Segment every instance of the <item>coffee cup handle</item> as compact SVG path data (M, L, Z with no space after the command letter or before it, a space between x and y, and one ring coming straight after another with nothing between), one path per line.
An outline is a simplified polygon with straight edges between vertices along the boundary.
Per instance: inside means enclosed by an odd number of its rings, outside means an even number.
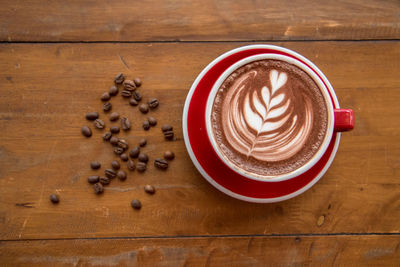
M350 109L334 109L334 131L337 132L351 131L354 127L354 122L355 120L354 115L354 111Z

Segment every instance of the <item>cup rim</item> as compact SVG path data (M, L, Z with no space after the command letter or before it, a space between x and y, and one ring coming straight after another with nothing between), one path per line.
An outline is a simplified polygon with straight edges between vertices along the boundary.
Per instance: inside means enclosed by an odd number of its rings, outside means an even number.
M237 173L247 178L259 181L278 182L288 180L298 176L312 168L321 158L325 153L330 143L334 130L334 110L332 101L328 89L325 85L320 77L316 74L314 70L309 67L305 64L294 58L274 53L264 53L247 57L233 64L223 72L214 84L208 96L205 115L207 135L212 147L224 164ZM328 124L324 139L318 151L305 164L291 172L278 175L272 175L268 176L247 172L239 168L235 165L229 162L219 149L214 137L211 124L211 112L215 97L220 87L229 75L239 68L247 64L264 59L272 59L285 61L298 67L307 73L317 84L325 100L328 113Z

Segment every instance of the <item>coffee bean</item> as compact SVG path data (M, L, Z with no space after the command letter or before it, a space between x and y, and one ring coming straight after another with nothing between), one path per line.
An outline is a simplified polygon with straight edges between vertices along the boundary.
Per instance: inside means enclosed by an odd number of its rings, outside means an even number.
M93 185L93 187L95 194L99 194L103 193L104 189L102 184L98 183L97 183Z
M111 86L109 90L109 94L112 96L114 96L118 94L119 90L114 84L113 86Z
M111 136L112 138L112 133L111 132L108 132L104 133L102 137L104 141L106 141L110 140Z
M146 171L147 167L146 163L142 162L138 162L136 165L137 171L142 172Z
M149 159L147 155L148 154L142 153L140 153L138 157L138 160L141 162L147 163Z
M55 194L51 194L50 197L50 201L54 204L60 203L59 202L59 196Z
M144 114L148 113L149 109L149 105L145 103L143 103L139 105L139 111Z
M162 132L171 131L173 130L173 127L169 125L163 125L161 128Z
M143 129L145 130L149 130L150 128L150 124L148 120L145 120L142 125Z
M92 175L94 176L89 176L88 178L88 182L93 184L98 182L100 177L96 175Z
M98 129L103 129L105 126L104 120L103 122L101 119L96 119L94 122L94 126Z
M115 170L119 170L120 168L120 163L118 162L119 161L113 160L111 164L112 168Z
M119 119L119 114L116 112L112 112L114 113L111 113L109 117L110 121L115 121Z
M157 120L153 117L148 117L148 120L151 126L155 126L157 124Z
M110 100L111 97L109 93L107 92L106 92L102 94L101 99L102 101L106 101Z
M112 108L112 104L109 102L108 102L104 104L103 107L103 111L106 112L110 111Z
M151 109L155 109L154 108L158 107L159 103L159 101L155 98L153 98L149 100L148 104Z
M136 91L134 91L132 95L133 97L136 101L140 101L142 98L142 94L141 96L140 92Z
M128 161L128 159L129 159L127 154L126 153L122 153L120 156L121 160L124 161Z
M121 170L117 172L117 176L121 181L126 180L127 176L125 172L122 170Z
M136 167L134 161L130 160L128 160L127 164L127 168L132 171L134 171Z
M174 137L174 133L171 129L171 131L165 131L164 134L165 139L170 140L172 140Z
M98 112L90 112L85 115L85 116L87 120L94 120L98 118L99 118L99 116Z
M110 178L111 179L115 178L116 176L116 172L112 169L106 169L105 172L106 177Z
M121 93L121 96L125 98L128 98L132 96L132 92L127 90L123 90Z
M119 140L116 136L112 136L110 139L110 143L113 145L117 145L118 144L118 140Z
M120 84L124 82L125 78L123 73L120 73L116 75L114 79L114 81L116 84Z
M142 206L140 201L136 199L135 199L131 201L131 204L132 208L136 209L140 210L138 209L141 209Z
M155 193L155 189L154 186L150 185L145 185L144 190L145 192L149 194L153 194Z
M129 118L123 117L121 119L121 126L124 131L125 129L125 131L130 129L131 128L131 124L129 120L127 119Z
M117 126L114 126L110 127L110 129L111 133L116 134L120 132L120 128Z
M130 150L129 155L131 158L137 158L140 152L140 148L138 147L134 147Z
M163 159L157 158L156 160L155 158L154 165L154 166L160 169L163 169L164 170L168 168L168 163L167 161Z
M132 97L129 101L129 104L132 106L137 106L138 104L138 102L133 98Z
M110 178L106 177L101 177L100 176L99 181L102 185L106 185L110 184Z
M102 166L101 165L100 162L94 161L90 163L90 166L93 170L98 169Z
M124 90L132 91L136 90L136 83L135 85L134 81L130 80L126 80L123 82Z
M84 126L81 128L81 132L84 136L89 137L93 136L92 135L92 132L90 128L88 126Z
M123 139L119 139L117 144L118 146L119 147L124 149L125 151L129 146L129 145L127 141Z
M168 160L171 160L175 158L175 154L171 151L166 151L164 154L164 158Z
M142 138L139 142L139 146L142 147L143 147L147 144L147 140L144 138Z
M139 78L134 78L134 80L133 80L136 86L139 87L141 86L142 82Z
M114 150L113 150L116 155L121 155L124 151L124 149L120 147L115 147Z

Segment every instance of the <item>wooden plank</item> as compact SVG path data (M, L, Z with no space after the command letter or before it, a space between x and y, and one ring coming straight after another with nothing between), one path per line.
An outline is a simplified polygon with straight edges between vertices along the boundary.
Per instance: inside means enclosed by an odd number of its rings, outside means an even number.
M171 41L180 40L184 41L269 40L325 40L396 39L400 39L399 1L395 0L384 1L372 0L319 1L315 0L309 1L274 0L270 1L227 1L204 1L200 0L192 1L131 1L127 0L107 1L85 1L75 0L67 2L60 0L46 2L34 0L15 0L0 4L0 40L5 41Z
M300 237L231 237L217 238L213 237L191 238L143 239L67 240L27 241L9 241L0 243L0 261L6 266L138 266L256 266L396 266L400 261L400 236L302 236Z
M184 100L192 82L204 66L221 53L246 43L179 44L0 44L0 123L0 230L0 239L61 238L131 236L158 236L228 234L377 233L399 233L400 203L399 165L400 151L400 125L392 122L398 121L400 92L398 74L400 70L400 42L294 42L280 44L302 53L320 66L335 87L342 106L355 109L356 115L356 130L343 134L337 156L331 168L319 183L303 195L281 203L266 205L246 203L228 197L216 190L203 179L191 163L182 140L181 119ZM141 128L141 122L146 117L123 101L120 96L112 100L115 110L128 116L134 124L129 134L122 133L131 144L147 135L149 145L144 149L153 160L169 148L177 154L167 172L162 173L151 166L143 176L133 172L125 182L115 181L107 188L103 196L95 196L86 181L86 177L97 172L89 170L89 161L98 160L106 167L114 157L110 146L104 145L99 131L89 140L80 135L80 127L87 123L84 118L85 112L102 109L99 97L112 83L112 76L123 70L129 77L138 76L144 80L142 91L145 100L153 96L158 97L161 103L159 108L151 114L158 119L160 125L168 122L174 126L178 141L165 143L158 127L145 133ZM140 213L131 209L130 201L134 198L140 198L144 204ZM142 188L146 184L154 184L158 190L154 196L145 195ZM56 206L49 203L48 196L57 191L61 196L61 202ZM317 221L323 215L324 225L318 226ZM20 206L21 203L31 203L32 208Z

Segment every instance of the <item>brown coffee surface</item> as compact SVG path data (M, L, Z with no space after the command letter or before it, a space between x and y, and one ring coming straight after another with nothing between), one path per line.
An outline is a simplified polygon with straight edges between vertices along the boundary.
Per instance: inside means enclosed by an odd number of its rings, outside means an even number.
M213 135L219 151L222 155L234 168L259 177L275 176L289 173L306 164L318 151L326 135L328 122L328 112L324 97L318 86L308 74L298 67L284 61L268 59L252 62L237 69L223 82L217 93L212 107L211 118L211 126Z

